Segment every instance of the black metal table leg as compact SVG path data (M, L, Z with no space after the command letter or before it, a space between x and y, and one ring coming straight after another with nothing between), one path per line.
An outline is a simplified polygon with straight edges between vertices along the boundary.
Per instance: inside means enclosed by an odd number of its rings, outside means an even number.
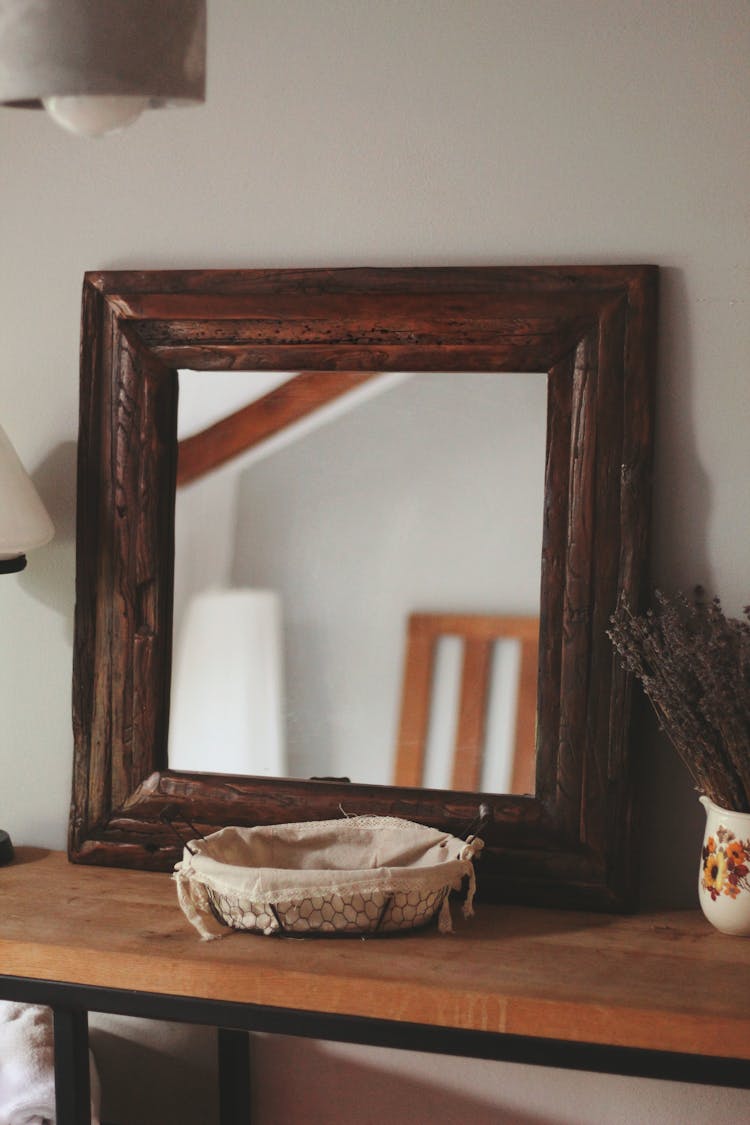
M250 1092L249 1034L244 1031L218 1028L218 1044L220 1125L250 1125L251 1115Z
M90 1125L91 1118L88 1041L88 1015L85 1009L54 1006L53 1010L57 1125Z

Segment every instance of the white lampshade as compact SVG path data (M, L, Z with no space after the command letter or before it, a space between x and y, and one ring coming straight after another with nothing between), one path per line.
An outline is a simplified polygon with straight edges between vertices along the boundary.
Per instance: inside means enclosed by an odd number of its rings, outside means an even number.
M147 108L201 103L205 96L206 0L0 0L0 102L16 108L47 108L56 121L72 131L91 136L122 128Z
M168 756L170 769L216 773L278 776L286 773L283 715L283 679L281 605L279 596L273 591L243 588L204 591L191 598L176 640L173 670Z
M0 573L21 570L25 564L25 552L45 544L52 538L54 531L52 522L32 482L24 468L4 430L0 426Z

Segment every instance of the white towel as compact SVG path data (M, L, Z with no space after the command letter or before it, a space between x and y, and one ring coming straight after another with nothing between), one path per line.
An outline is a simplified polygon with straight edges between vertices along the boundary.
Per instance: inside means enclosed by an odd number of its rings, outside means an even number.
M51 1009L0 1000L0 1125L54 1125L56 1118L55 1097L53 1016ZM99 1125L100 1087L94 1059L89 1051L91 1089L92 1125Z

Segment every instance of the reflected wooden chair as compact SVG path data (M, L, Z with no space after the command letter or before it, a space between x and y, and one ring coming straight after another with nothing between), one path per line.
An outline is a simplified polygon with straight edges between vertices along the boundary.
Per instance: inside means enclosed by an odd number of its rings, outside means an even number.
M505 616L415 613L409 616L394 783L399 786L422 787L433 695L435 661L440 637L460 637L463 641L463 658L451 781L451 789L477 792L480 788L490 694L492 661L495 643L500 640L517 640L521 647L510 792L515 793L533 793L535 789L535 757L539 618L530 616Z

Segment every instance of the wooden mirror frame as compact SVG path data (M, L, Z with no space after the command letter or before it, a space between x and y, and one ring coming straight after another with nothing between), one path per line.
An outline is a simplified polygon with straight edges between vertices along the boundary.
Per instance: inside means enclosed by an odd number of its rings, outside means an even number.
M657 273L653 265L517 268L243 270L87 273L83 292L74 681L75 754L69 850L72 861L169 870L182 849L160 814L173 805L204 833L219 825L272 823L365 814L402 816L462 834L484 803L489 813L479 887L485 898L571 907L626 909L634 905L633 759L630 748L629 681L615 661L605 630L621 590L637 604L642 594L649 522ZM166 768L171 662L177 402L176 369L217 370L483 372L549 372L543 527L536 793L532 796L493 795L313 781L179 773Z

